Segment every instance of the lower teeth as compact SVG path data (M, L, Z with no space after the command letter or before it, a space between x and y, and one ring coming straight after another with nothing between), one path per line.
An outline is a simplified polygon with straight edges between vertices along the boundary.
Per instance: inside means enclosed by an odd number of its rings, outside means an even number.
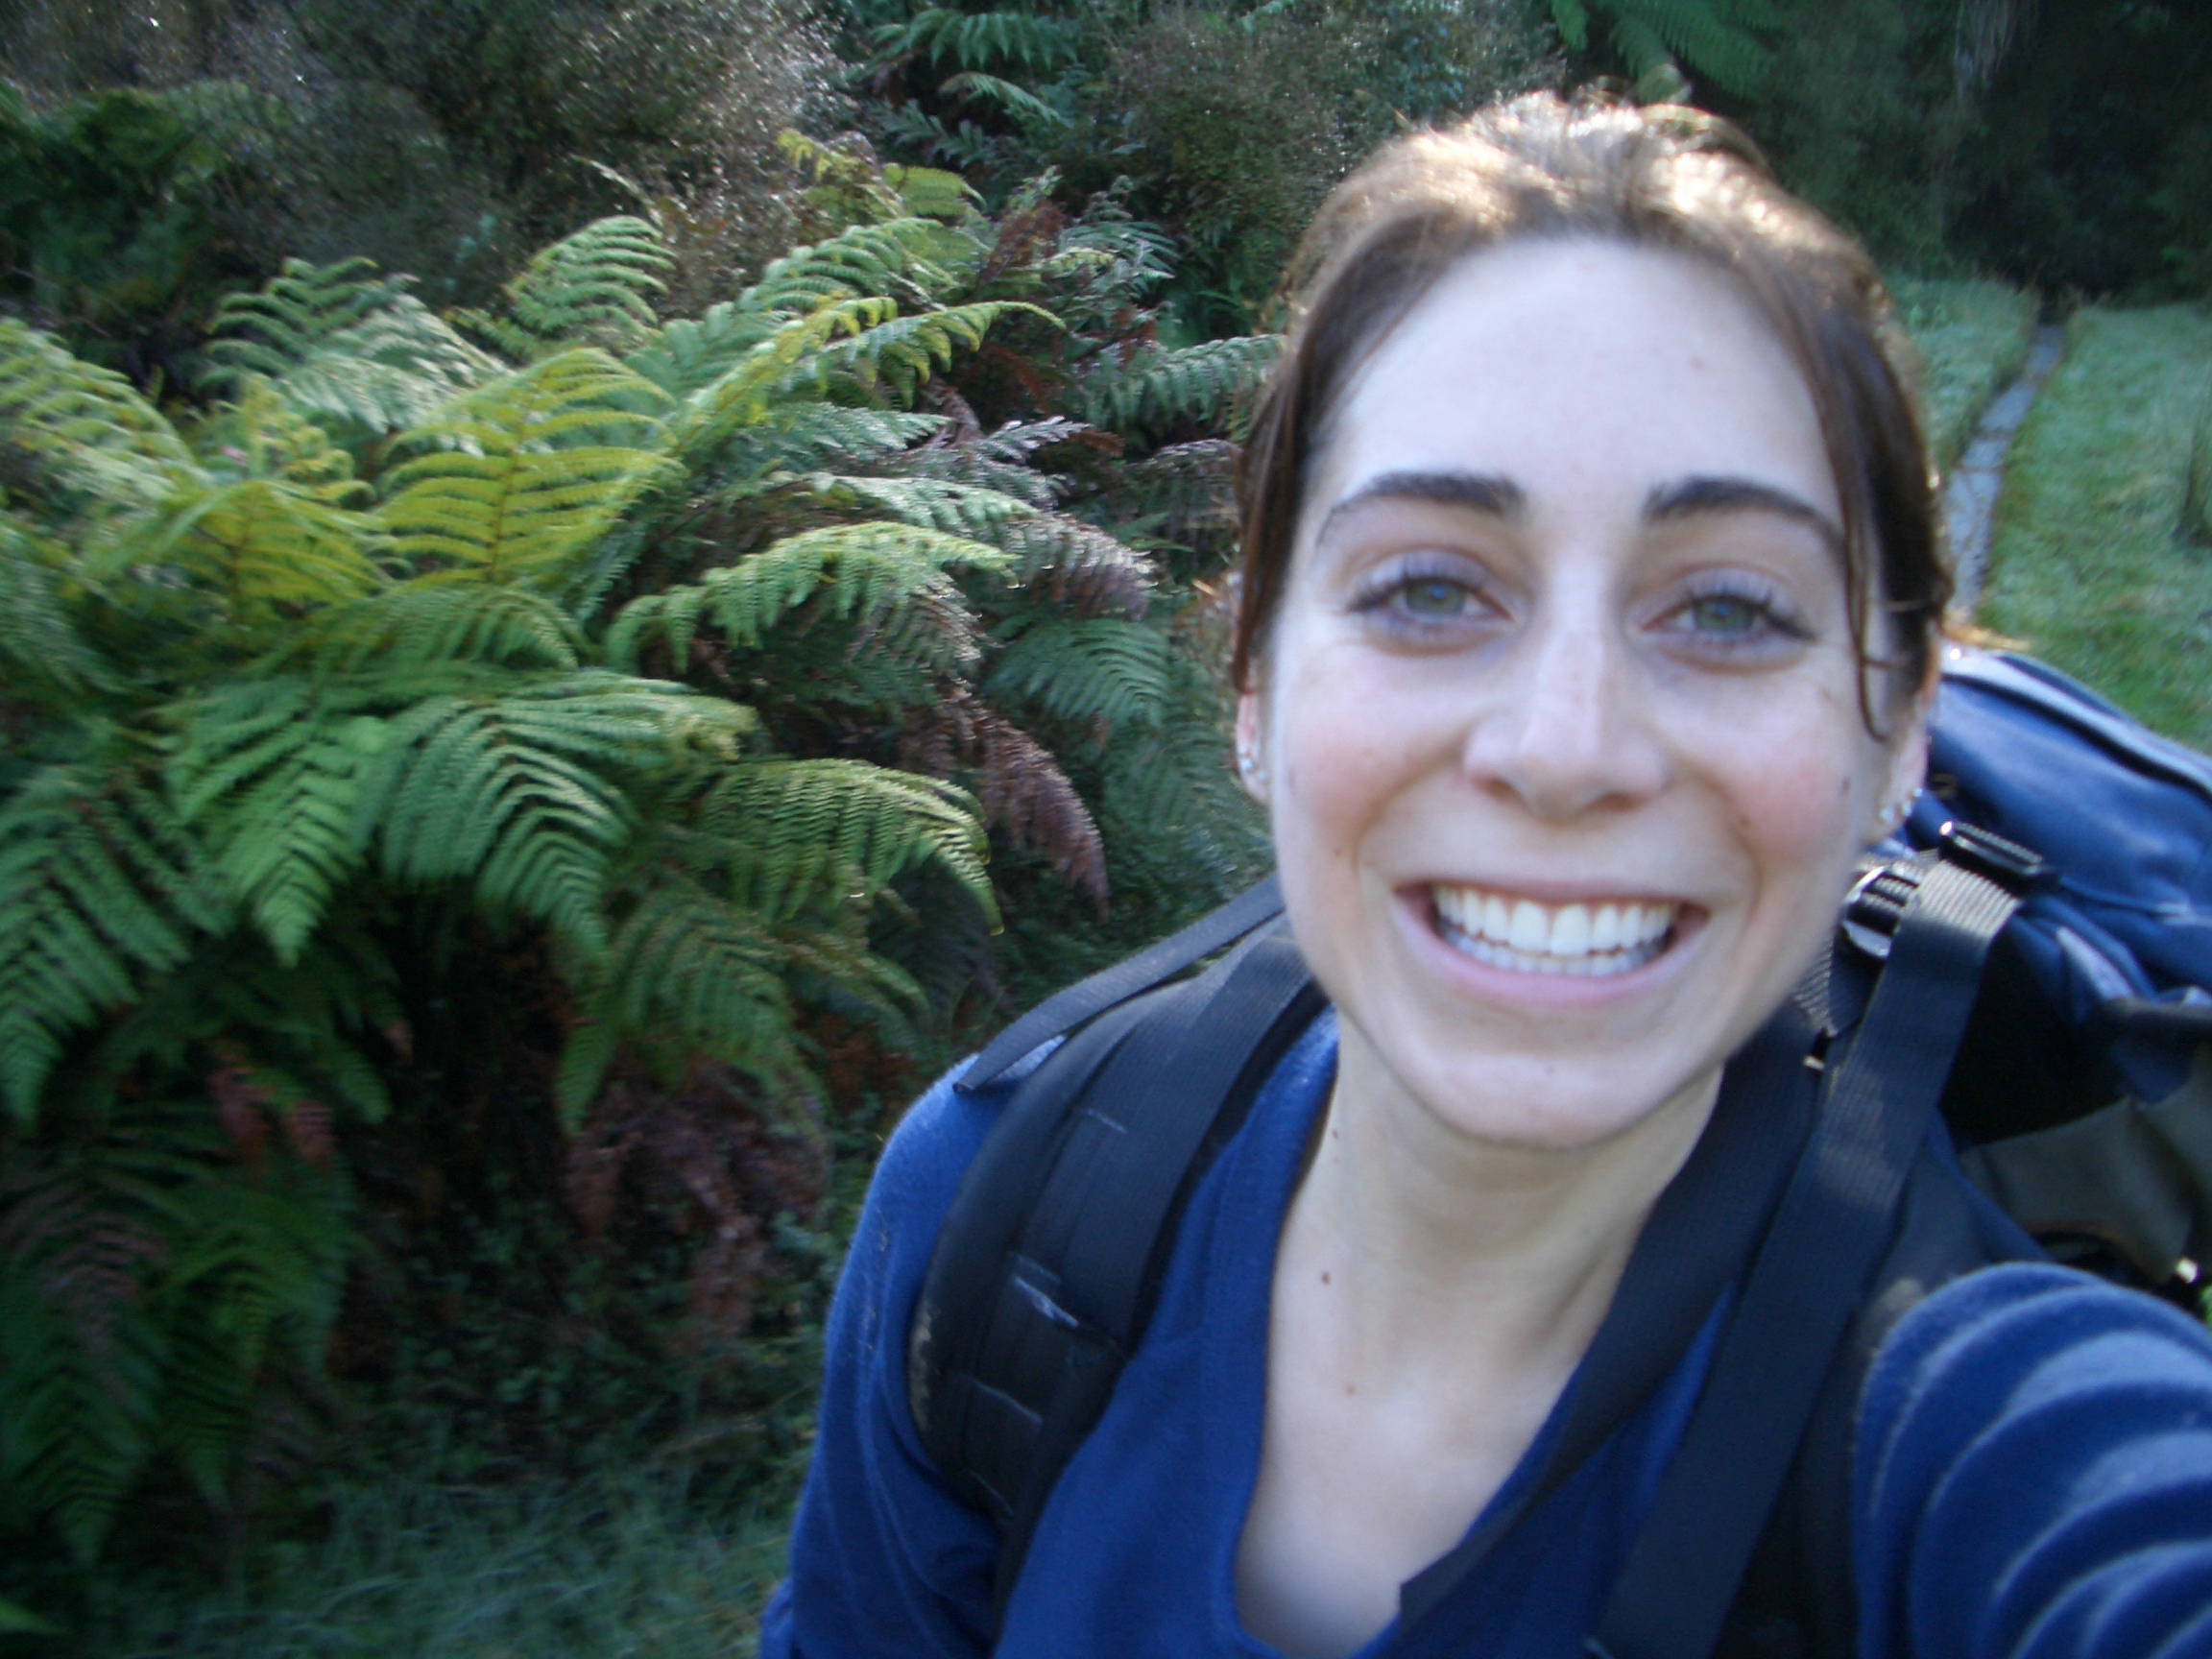
M1570 957L1517 950L1483 938L1473 936L1439 919L1438 925L1442 935L1454 948L1479 961L1509 971L1554 975L1600 977L1627 973L1652 960L1662 950L1668 936L1624 950Z

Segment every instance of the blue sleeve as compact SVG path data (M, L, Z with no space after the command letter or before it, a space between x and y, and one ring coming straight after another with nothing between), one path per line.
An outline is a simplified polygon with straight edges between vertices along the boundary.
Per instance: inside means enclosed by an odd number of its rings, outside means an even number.
M979 1659L989 1648L996 1532L985 1519L958 1503L936 1476L918 1441L903 1390L905 1332L939 1231L960 1181L997 1116L996 1096L964 1096L950 1087L956 1071L933 1087L906 1115L881 1155L834 1297L826 1334L823 1385L813 1456L791 1540L789 1576L763 1613L761 1659L866 1659L928 1655Z
M2052 1265L2019 1263L1987 1268L1946 1286L1905 1317L1877 1356L1862 1401L1854 1486L1854 1544L1863 1659L2202 1659L2212 1655L2212 1339L2201 1325L2165 1304Z

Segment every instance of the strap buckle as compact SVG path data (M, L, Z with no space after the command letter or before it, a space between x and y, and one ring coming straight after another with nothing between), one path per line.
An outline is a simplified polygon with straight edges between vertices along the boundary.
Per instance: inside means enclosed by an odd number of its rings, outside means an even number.
M1944 822L1937 832L1941 855L2001 885L2016 897L2024 896L2028 888L2042 878L2050 867L2044 859L2030 849L1975 825L1953 820Z
M1910 861L1884 863L1869 869L1855 882L1846 899L1839 926L1846 940L1864 955L1878 962L1887 961L1897 932L1922 879L1922 868Z

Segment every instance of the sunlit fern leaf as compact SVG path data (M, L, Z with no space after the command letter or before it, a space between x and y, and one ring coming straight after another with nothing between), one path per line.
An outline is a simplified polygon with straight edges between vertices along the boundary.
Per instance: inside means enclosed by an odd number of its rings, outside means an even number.
M649 641L664 643L680 668L686 662L689 643L703 621L712 621L734 646L755 648L774 626L801 605L816 598L827 613L854 620L865 633L880 629L902 605L926 592L943 589L946 571L954 567L1002 573L1010 562L1008 555L974 540L903 525L867 523L831 526L791 537L709 574L699 583L675 587L635 600L618 614L606 638L607 657L615 666L634 667Z
M383 580L372 555L377 537L369 517L331 503L324 490L273 479L248 479L225 485L180 490L133 534L104 547L91 568L110 576L131 568L174 573L215 602L232 626L250 626L276 621L286 608L341 602L370 592Z
M143 1285L165 1255L168 1241L141 1200L114 1190L114 1173L86 1159L17 1146L0 1175L0 1481L16 1506L45 1517L77 1560L88 1564L96 1555L121 1500L153 1452L165 1343L143 1305Z
M940 431L946 422L941 416L850 407L819 402L791 402L777 406L753 424L733 433L716 456L696 466L693 474L701 491L730 501L782 486L791 474L881 461Z
M461 337L449 325L405 292L410 277L373 278L371 262L355 258L322 268L293 259L257 293L228 296L218 310L206 354L217 366L205 383L237 390L252 376L268 377L300 411L374 435L418 424L457 393L502 373L503 366Z
M656 227L637 217L617 216L599 220L538 252L506 287L505 296L514 325L542 348L587 344L619 349L639 343L657 321L650 297L665 290L659 275L674 266Z
M319 706L311 686L301 681L246 681L227 685L184 712L184 731L169 770L172 788L186 821L205 821L213 854L228 894L262 931L281 963L293 964L323 918L335 891L360 868L364 849L357 828L365 778L391 736L386 722L367 713L346 713Z
M745 355L775 333L781 319L746 309L733 301L721 301L709 307L700 318L671 320L624 358L625 364L673 398L682 398L712 383Z
M519 669L571 669L581 665L587 642L574 621L547 597L523 588L450 584L420 580L397 586L355 605L329 610L311 620L300 646L326 670L356 672L374 665L380 673L395 675L451 661L474 661Z
M192 456L165 419L120 375L83 362L48 335L0 318L0 460L9 463L11 486L59 516L98 517L156 506L180 484L200 476Z
M219 482L241 478L275 479L298 486L333 504L354 504L373 499L373 491L354 478L352 457L332 443L327 433L293 409L272 382L256 376L246 380L237 401L221 405L185 429L185 436L210 475Z
M985 845L974 803L965 792L939 781L854 760L835 759L748 761L719 781L700 807L701 828L723 837L736 852L734 898L746 907L778 921L810 908L833 912L849 902L869 902L876 892L912 867L933 862L989 912L994 902L984 864Z
M0 677L19 692L35 687L66 697L113 684L111 669L81 636L62 600L58 570L59 551L12 519L0 515Z
M1159 718L1166 683L1166 637L1161 630L1118 619L1061 619L1041 620L1001 649L983 688L997 702L1026 701L1062 719L1100 721L1110 726L1135 721L1150 723Z
M635 817L621 779L711 758L731 758L754 723L749 709L674 687L587 670L517 686L501 681L473 695L452 692L428 695L390 719L388 740L364 781L353 830L357 843L374 835L383 871L399 882L469 881L484 903L541 921L589 953L602 948L609 856L629 833Z
M1143 614L1149 602L1155 573L1149 560L1110 534L1064 514L1039 514L1001 524L994 539L1019 561L1010 578L1038 596L1068 607L1077 618L1115 614L1134 618Z
M387 498L376 515L396 553L421 570L444 568L455 577L548 589L561 585L598 538L647 489L675 470L659 449L660 421L641 410L661 397L651 384L596 349L582 349L562 353L463 397L430 424L404 435L399 444L416 452L386 475Z
M908 215L904 203L884 182L873 154L863 146L823 142L787 128L778 134L777 150L793 168L815 181L803 198L815 216L841 225L885 223Z
M712 456L733 434L763 421L789 397L794 372L827 344L841 337L858 335L898 315L896 302L879 296L833 301L804 316L785 322L710 382L690 394L673 426L673 448L695 463Z
M1279 336L1260 335L1212 341L1177 349L1147 349L1123 365L1107 358L1086 379L1087 419L1117 431L1157 430L1184 421L1217 426L1227 422L1238 400L1256 391L1282 349Z
M974 238L956 235L931 219L918 216L849 228L831 239L796 249L773 261L738 302L745 312L805 315L833 301L865 296L887 296L907 306L928 306L954 288L979 262L983 249Z
M187 832L165 802L137 778L86 765L52 765L35 773L0 805L0 1097L18 1120L30 1120L65 1038L132 999L143 974L174 969L187 957L195 931L217 928L224 911Z
M1012 520L1032 521L1039 517L1033 505L1001 492L962 484L928 479L857 476L813 472L795 481L822 505L891 517L907 524L980 539L998 539Z
M1058 328L1058 320L1039 307L1017 301L981 301L888 319L854 337L829 342L814 350L793 370L792 382L810 381L825 388L836 380L849 380L865 393L882 392L908 403L932 373L950 367L961 351L974 349L1000 318L1024 315Z
M979 211L982 197L958 172L924 167L893 164L883 167L883 180L913 215L957 225Z

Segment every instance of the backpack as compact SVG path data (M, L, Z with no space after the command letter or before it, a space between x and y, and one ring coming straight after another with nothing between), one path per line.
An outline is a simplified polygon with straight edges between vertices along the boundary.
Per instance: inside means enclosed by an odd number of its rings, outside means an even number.
M1851 1431L1861 1383L1883 1336L1917 1299L1974 1266L2045 1253L2188 1304L2212 1234L2212 761L2155 736L2057 672L2019 657L1951 652L1934 718L1929 787L1894 839L1876 849L1844 906L1833 950L1787 1006L1728 1065L1711 1128L1655 1210L1587 1363L1607 1384L1576 1394L1549 1466L1522 1500L1406 1587L1401 1613L1409 1627L1669 1370L1718 1296L1738 1288L1698 1404L1588 1646L1601 1659L1840 1659L1854 1649L1855 1609L1847 1550ZM1100 1416L1144 1328L1189 1195L1286 1049L1325 1003L1286 932L1271 878L1173 937L1060 994L1017 1022L976 1058L956 1086L1007 1089L1007 1101L947 1214L908 1333L908 1400L924 1447L953 1490L998 1527L996 1599L1001 1613L1056 1478ZM1926 1130L1938 1109L1961 1152L1956 1165L1936 1156Z

